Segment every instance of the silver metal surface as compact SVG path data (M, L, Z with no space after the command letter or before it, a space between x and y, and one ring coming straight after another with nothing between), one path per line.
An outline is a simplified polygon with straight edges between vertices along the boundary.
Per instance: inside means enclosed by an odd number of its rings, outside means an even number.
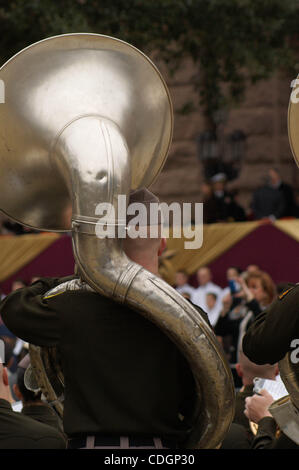
M132 170L132 180L129 185L132 189L150 185L158 175L165 161L171 140L173 123L171 104L167 88L160 74L150 60L141 52L129 44L113 38L94 34L69 34L43 40L21 51L0 68L0 79L5 83L5 103L0 105L0 167L1 209L23 224L47 230L70 230L70 219L71 195L55 165L55 143L65 128L78 120L84 122L91 116L110 120L124 133L129 151ZM83 152L82 157L85 161L98 134L86 128L86 133L79 139ZM88 171L99 178L97 162L101 161L101 155L95 151L97 161L89 164ZM93 181L93 190L97 192L96 181Z
M119 40L98 35L75 34L51 38L27 48L8 62L1 70L0 76L7 84L6 104L0 110L1 208L11 216L25 224L44 229L58 230L72 227L73 251L82 278L98 292L130 306L163 329L174 341L186 356L195 377L198 397L197 404L198 413L196 424L190 435L187 447L214 448L220 444L230 425L234 414L234 388L231 373L214 333L191 304L161 279L129 260L124 253L120 239L100 239L95 236L96 208L99 203L111 203L117 215L118 195L129 196L130 190L150 185L164 164L171 141L173 121L171 104L166 86L157 69L140 51ZM50 363L49 356L44 354L44 362ZM31 358L31 363L41 368L40 364ZM47 387L47 381L43 380L43 386ZM52 386L51 395L56 392Z
M299 166L299 78L299 74L294 83L294 86L291 92L288 111L288 131L289 141L292 153L297 166Z
M287 353L285 357L279 362L279 369L281 377L293 403L299 411L299 363L295 363L291 361L291 356L290 358L291 353Z

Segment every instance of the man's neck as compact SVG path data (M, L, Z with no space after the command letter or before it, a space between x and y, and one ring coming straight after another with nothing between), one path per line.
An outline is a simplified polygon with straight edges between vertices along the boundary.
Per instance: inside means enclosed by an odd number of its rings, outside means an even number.
M140 258L138 257L131 258L134 262L140 265L148 271L158 276L159 274L158 258L152 259L141 256Z
M10 391L5 388L0 388L0 399L2 399L8 401L10 403L12 403L12 398L10 392Z

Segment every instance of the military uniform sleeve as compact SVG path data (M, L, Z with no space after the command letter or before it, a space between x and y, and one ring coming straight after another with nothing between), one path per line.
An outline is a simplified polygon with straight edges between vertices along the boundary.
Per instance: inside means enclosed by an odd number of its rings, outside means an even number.
M264 417L259 421L258 426L258 430L256 435L252 442L251 448L254 449L298 449L299 447L296 443L289 438L281 431L279 433L277 437L277 425L273 417Z
M246 303L246 305L251 312L253 313L254 317L257 317L262 311L262 310L259 304L256 300L257 299L252 299L252 300Z
M256 435L252 442L251 447L253 449L267 449L272 448L275 442L276 438L276 434L277 426L274 418L270 417L264 417L259 421L258 426L258 430Z
M291 350L291 344L292 340L299 337L299 285L291 287L281 295L265 311L260 314L249 328L243 339L243 351L250 360L258 364L264 364L268 363L273 364L277 362L283 358L287 352Z
M52 307L51 299L44 299L44 294L48 291L66 280L59 278L43 278L36 282L31 286L16 290L7 296L0 304L0 313L5 324L16 336L30 343L40 346L55 346L59 341L60 330L59 323L59 318L56 311Z

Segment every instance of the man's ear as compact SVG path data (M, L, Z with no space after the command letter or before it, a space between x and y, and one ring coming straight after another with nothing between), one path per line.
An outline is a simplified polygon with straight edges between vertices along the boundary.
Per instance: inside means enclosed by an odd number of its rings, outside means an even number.
M5 366L3 369L3 383L5 386L9 386L9 382L8 377L7 369Z
M236 369L237 375L241 378L243 375L242 368L240 364L238 362L235 367Z
M158 252L158 256L162 256L161 255L164 251L166 248L166 243L167 245L166 238L161 238L161 240Z
M22 398L23 398L21 393L17 384L13 384L13 391L15 396L20 400L22 400Z

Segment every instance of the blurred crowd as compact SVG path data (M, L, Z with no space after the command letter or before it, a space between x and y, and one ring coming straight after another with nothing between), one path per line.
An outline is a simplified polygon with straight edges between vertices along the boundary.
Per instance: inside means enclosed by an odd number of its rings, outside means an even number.
M185 271L176 272L175 285L176 290L193 304L203 310L208 314L209 321L224 351L229 363L234 381L236 396L236 409L232 426L221 447L230 449L243 448L257 449L262 448L296 448L296 444L279 431L274 420L267 408L276 400L266 391L262 389L261 396L254 394L254 381L258 378L267 379L281 383L279 373L278 364L272 364L258 365L250 361L242 351L242 340L249 327L255 320L257 316L270 306L277 297L290 289L291 283L275 284L270 274L264 271L257 264L252 264L243 269L236 266L229 266L226 272L227 286L223 288L213 282L213 274L210 267L204 266L197 270L195 283L192 275L190 278ZM258 423L261 427L257 434L258 425L253 423ZM254 417L254 422L251 422L250 417Z
M3 322L0 315L0 356L3 357L5 367L0 363L0 409L1 413L0 428L0 449L65 449L67 440L62 427L61 421L50 405L45 400L40 389L30 375L30 368L29 345L9 331ZM11 292L26 286L26 281L19 279L13 282ZM31 278L31 283L35 282L39 277ZM0 294L2 300L6 296ZM1 349L4 344L4 351Z
M293 188L290 185L283 181L279 172L276 168L271 168L262 178L262 182L253 193L249 208L243 208L239 201L239 196L237 191L229 191L227 179L225 173L219 173L213 176L210 181L202 183L200 190L200 195L201 199L204 204L204 223L229 222L233 221L238 222L249 220L255 220L268 219L272 221L283 218L299 218L299 210Z
M21 235L31 233L37 233L37 231L28 227L26 227L16 222L11 219L6 217L5 215L0 212L0 235Z
M275 400L266 390L259 398L254 392L254 379L258 377L264 379L277 380L279 373L277 364L258 365L250 361L242 351L242 339L259 314L269 307L278 296L291 286L287 283L275 285L270 273L266 272L255 263L245 267L228 266L226 272L227 283L225 287L217 285L213 280L213 273L208 266L201 266L195 275L189 276L184 270L176 273L174 288L197 308L207 314L209 322L226 356L232 373L236 395L236 408L233 423L222 445L223 448L270 448L283 446L278 438L278 429L274 419L269 413L268 408ZM17 427L29 435L44 436L45 440L41 444L41 448L65 448L66 442L62 427L61 421L43 397L39 388L32 386L28 389L30 365L28 353L29 345L10 332L3 322L0 315L0 342L5 346L5 363L7 367L0 370L4 387L2 391L0 386L0 398L11 403L14 410L27 419ZM276 169L270 169L266 183L256 190L253 195L250 214L239 205L237 195L227 190L225 174L215 175L210 182L202 185L201 190L204 206L204 223L239 221L268 218L270 220L286 217L298 217L298 209L292 188L282 181ZM22 234L34 231L4 218L0 222L2 234ZM19 279L12 282L12 291L32 284L40 278L36 275L29 282ZM32 429L32 419L42 424L42 428ZM287 449L295 445L283 435ZM252 422L258 423L259 433ZM262 399L263 403L256 403L256 399ZM1 299L5 297L0 291ZM23 444L30 447L32 443ZM16 439L20 438L15 434Z
M239 267L234 266L228 267L226 272L227 286L222 288L213 282L213 275L210 268L206 266L202 267L197 271L196 276L198 287L191 286L188 282L188 275L182 271L176 273L175 286L176 290L193 303L204 310L208 315L210 323L214 330L226 353L234 375L236 388L240 386L241 382L236 373L236 365L238 358L238 354L244 333L255 317L270 305L278 293L285 289L285 284L280 284L276 286L270 275L266 272L261 270L257 265L253 264L248 266L243 270Z
M175 289L190 302L207 313L210 324L225 353L232 372L236 395L236 408L233 423L222 445L223 448L272 448L277 439L277 427L268 411L268 407L275 399L266 391L262 392L264 404L256 409L256 404L247 400L255 400L254 381L256 377L274 380L279 376L278 364L257 365L250 361L244 354L242 350L242 339L248 328L259 314L265 310L281 292L288 288L289 284L284 283L276 285L270 275L254 263L243 269L237 266L228 266L226 273L227 285L223 288L213 282L213 273L207 265L198 269L195 276L189 276L183 271L176 272ZM61 423L57 416L52 409L42 398L41 392L33 389L29 390L25 384L26 371L30 365L28 354L28 345L11 333L4 324L0 318L0 339L5 343L5 355L13 410L19 412L52 428L58 442L54 447L65 446L65 437L61 429ZM256 421L262 425L266 422L266 430L259 434L248 416L250 405L252 409L250 413L257 413ZM18 279L13 282L12 291L27 286L24 280ZM40 278L36 275L29 284L33 283ZM267 431L267 427L271 427L272 431ZM45 427L38 432L45 431Z
M275 168L270 168L268 173L263 175L261 179L261 183L252 194L252 198L249 207L244 208L239 201L239 194L237 190L229 190L227 178L224 173L220 173L216 174L208 181L203 182L200 187L200 202L204 202L203 211L203 222L207 224L221 222L239 222L251 220L257 220L268 219L272 221L283 218L299 218L299 206L296 201L296 196L292 186L283 181L279 171ZM24 226L0 214L0 234L5 235L9 234L20 235L31 233L37 233L36 230Z

